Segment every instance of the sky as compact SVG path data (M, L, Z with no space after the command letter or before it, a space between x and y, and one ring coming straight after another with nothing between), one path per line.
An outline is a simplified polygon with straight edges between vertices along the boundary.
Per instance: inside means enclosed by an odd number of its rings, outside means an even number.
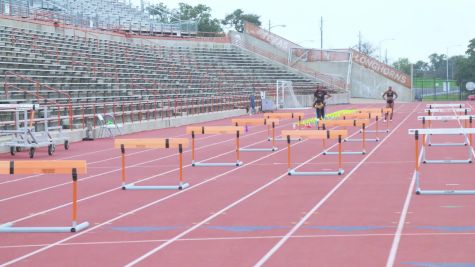
M162 2L170 8L177 8L180 1L191 5L203 4L210 7L214 18L222 19L228 14L239 8L245 12L259 15L262 23L262 27L267 29L270 21L273 32L293 42L309 48L320 48L320 19L323 18L323 49L335 49L353 47L358 43L358 37L360 32L363 41L371 43L376 49L375 56L385 58L386 52L389 63L393 62L400 58L408 58L412 64L419 60L428 61L428 56L433 53L453 55L464 55L470 39L475 38L475 0L395 0L391 1L383 0L325 0L295 0L289 1L251 0L228 1L224 0L155 0L150 3L157 3ZM141 0L132 0L138 5ZM284 27L275 25L286 25Z

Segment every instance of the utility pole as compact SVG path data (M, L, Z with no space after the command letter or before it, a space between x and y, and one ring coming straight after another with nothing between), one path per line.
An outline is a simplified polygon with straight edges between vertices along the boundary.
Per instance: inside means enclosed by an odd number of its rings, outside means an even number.
M358 51L361 52L362 40L361 31L359 31L358 38L359 42L358 40Z
M321 53L320 58L322 62L323 60L323 18L321 15L320 31L321 39L320 37L321 41L321 51L320 55Z

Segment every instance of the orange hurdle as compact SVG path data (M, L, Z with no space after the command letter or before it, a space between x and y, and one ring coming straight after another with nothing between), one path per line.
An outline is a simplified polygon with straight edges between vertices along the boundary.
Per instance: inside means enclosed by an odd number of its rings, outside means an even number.
M298 118L298 128L300 131L301 127L301 122L304 117L304 113L303 112L299 112L291 113L293 112L289 113L264 113L264 117L272 119L272 118L277 119L291 119ZM279 138L274 140L278 141L286 141L286 139L284 138ZM271 138L268 138L268 141L271 141ZM300 141L300 139L298 139L294 141Z
M186 133L192 135L192 166L240 166L244 163L240 159L240 133L244 132L244 126L188 126L186 129ZM236 163L211 163L195 162L195 134L236 134Z
M325 130L330 127L347 127L352 126L357 127L361 127L362 135L362 140L361 138L362 146L362 151L345 151L341 153L344 154L348 154L346 155L355 154L359 154L363 155L366 154L366 132L365 127L369 124L369 120L367 119L364 119L360 120L328 120L322 121L322 126L324 131ZM327 155L337 154L340 152L334 152L326 150L322 154ZM354 139L349 139L352 140L356 140ZM346 141L347 139L343 140Z
M55 233L78 232L88 227L90 223L84 222L77 225L77 186L78 174L86 174L87 170L87 166L86 161L80 160L43 160L39 161L0 161L0 174L9 174L13 175L18 174L71 174L73 182L72 217L72 225L64 227L14 227L12 222L0 225L0 232L9 233L15 232L18 233Z
M288 175L305 176L333 175L340 175L344 173L342 166L342 138L346 138L348 134L347 130L283 130L281 134L286 137L288 146ZM295 137L313 139L338 139L338 171L311 172L298 172L294 169L292 169L291 158L291 137Z
M388 121L386 124L387 126L387 130L381 131L379 129L379 119L381 115L378 113L355 113L351 114L347 114L341 117L345 120L350 119L350 120L359 119L365 119L370 120L374 118L375 120L375 130L368 130L367 128L369 127L369 123L365 125L365 129L366 133L371 132L377 133L376 134L376 138L371 138L373 139L366 138L365 141L368 142L377 142L380 140L379 135L380 132L389 132L389 125ZM364 140L360 139L353 139L347 138L343 141L348 142L360 142ZM360 133L362 133L363 132L361 128Z
M149 139L115 139L115 148L121 148L122 174L121 180L122 182L122 190L181 190L185 188L189 187L189 184L184 182L183 175L183 148L188 147L188 139L184 138L172 138L168 139L162 138L153 138ZM178 148L179 152L179 184L170 186L167 185L163 186L138 186L133 183L129 184L126 184L125 167L125 148L137 149L158 148Z
M254 118L238 118L236 119L231 119L232 123L236 126L260 125L268 125L268 140L272 140L272 148L240 148L240 151L245 151L243 152L250 151L272 151L272 152L277 150L277 147L275 145L275 125L279 125L279 119ZM269 133L271 127L272 129L272 137L269 136Z

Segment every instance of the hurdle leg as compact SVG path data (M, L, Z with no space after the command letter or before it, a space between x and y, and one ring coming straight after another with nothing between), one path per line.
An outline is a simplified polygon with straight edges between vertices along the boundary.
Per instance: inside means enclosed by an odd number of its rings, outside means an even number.
M344 171L342 167L342 139L341 135L339 135L338 140L338 171L338 175L340 175L344 173Z
M121 174L122 188L123 190L127 189L125 187L126 176L125 175L125 148L124 144L121 144L121 163L122 167Z
M192 133L192 166L195 166L195 134L193 130Z
M290 135L287 135L287 146L288 154L287 152L288 164L288 175L291 175L291 140Z
M236 166L238 166L242 165L242 162L240 160L240 132L238 131L236 131L236 158L237 158L236 162Z
M365 154L366 152L366 136L365 123L363 123L362 126L362 154Z
M415 171L414 173L416 181L416 194L420 194L421 188L420 190L419 177L419 170L420 166L419 157L419 133L416 129L415 134ZM423 138L424 140L424 137Z
M189 186L189 184L188 183L184 183L183 174L183 148L182 144L179 144L179 184L178 189L181 190Z

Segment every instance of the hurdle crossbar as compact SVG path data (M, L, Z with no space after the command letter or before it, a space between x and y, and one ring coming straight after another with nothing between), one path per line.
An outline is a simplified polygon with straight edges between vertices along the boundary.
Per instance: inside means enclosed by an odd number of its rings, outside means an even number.
M0 233L57 233L78 232L88 227L89 223L87 222L77 223L77 194L78 188L77 184L78 178L78 174L87 174L87 165L86 161L80 160L40 160L38 161L4 161L0 162L0 174L8 174L12 175L21 174L71 174L73 182L72 207L72 225L63 227L17 227L11 222L0 225Z
M457 135L462 134L466 136L467 134L471 134L475 133L475 128L427 128L423 129L409 129L407 133L416 135L422 135L422 139L424 140L426 135ZM429 164L459 164L472 163L473 159L474 152L472 147L468 145L468 159L457 159L453 160L449 159L438 160L438 159L433 160L433 159L430 160L426 158L426 151L425 147L422 151L422 162ZM423 141L423 146L425 143Z
M419 152L419 129L413 129L408 133L414 134L415 138L415 169L413 175L413 179L415 179L415 191L417 195L475 195L475 190L422 190L421 186L420 175L420 164L423 159L424 149L424 145ZM423 134L421 138L424 138Z
M264 113L264 117L266 118L273 119L298 119L298 127L299 131L301 129L301 125L302 119L303 119L305 114L302 112L292 112L288 113ZM286 138L268 138L268 141L286 141ZM301 139L295 139L291 141L301 141Z
M465 106L465 104L455 104L452 103L448 104L427 104L426 107L430 109L437 108L449 108L447 107L456 108L464 108Z
M189 187L189 183L184 182L183 173L183 148L186 148L188 145L188 139L184 138L146 138L142 139L115 139L114 143L116 148L121 148L121 156L122 170L121 175L122 189L125 190L181 190ZM178 148L179 156L179 181L178 185L144 185L140 186L133 183L126 184L126 176L125 172L126 168L125 163L125 148L130 149L137 149L174 148Z
M345 138L348 134L347 130L284 130L281 134L286 137L288 146L288 175L292 176L311 176L334 175L341 175L345 172L342 166L342 138ZM338 139L338 169L335 171L305 172L299 172L292 168L291 159L291 137L299 137L311 139Z
M365 126L369 124L369 119L361 119L359 120L327 120L322 123L323 130L325 130L331 127L347 127L351 126L356 127L361 127L362 134L363 138L359 140L362 142L362 150L360 151L345 151L341 152L342 154L351 155L356 155L354 154L362 155L366 154L366 135ZM340 152L333 151L329 151L325 149L322 155L332 155L337 154ZM323 139L323 144L325 147L325 143ZM346 140L345 138L344 141Z
M445 113L449 112L462 113L465 115L469 115L467 114L472 111L471 110L470 108L437 108L433 109L424 109L424 112L427 112L429 116L435 113Z
M272 147L270 148L240 148L240 151L245 152L272 152L277 151L278 148L276 147L275 142L275 125L279 125L279 119L265 118L239 118L235 119L231 119L232 123L236 126L250 126L267 125L268 127L268 139L266 140L272 140ZM272 134L270 134L270 130L272 127Z
M235 166L237 167L242 165L244 163L240 159L240 134L244 132L244 126L188 126L186 129L186 133L192 135L192 167L199 167L206 166L204 167L213 166ZM236 162L226 163L199 162L195 161L195 134L236 134Z
M355 113L351 114L346 114L340 118L346 120L351 119L349 120L358 119L367 119L372 120L370 119L375 119L377 129L373 131L376 133L387 133L390 131L389 126L389 120L386 120L385 125L386 123L386 128L385 130L379 129L379 121L381 114L377 113ZM365 141L375 142L379 141L379 137L374 139L368 139ZM356 139L358 141L362 141L357 139Z
M475 118L471 115L458 115L452 116L446 115L444 116L418 116L418 120L422 121L423 128L426 128L426 121L430 128L430 121L459 121L457 122L463 121L463 127L468 128L466 127L472 128L473 118ZM472 134L469 134L468 138L464 134L464 142L460 143L453 143L449 142L443 143L435 143L431 142L431 135L429 134L423 142L426 142L428 146L466 146L472 143Z

